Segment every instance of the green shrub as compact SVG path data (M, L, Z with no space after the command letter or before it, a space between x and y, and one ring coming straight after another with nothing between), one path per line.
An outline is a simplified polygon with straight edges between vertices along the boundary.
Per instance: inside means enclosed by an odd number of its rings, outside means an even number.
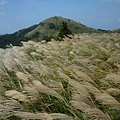
M68 29L67 23L65 22L63 22L59 31L58 38L62 38L61 39L65 37L65 36L70 37L67 35L72 35L72 31Z

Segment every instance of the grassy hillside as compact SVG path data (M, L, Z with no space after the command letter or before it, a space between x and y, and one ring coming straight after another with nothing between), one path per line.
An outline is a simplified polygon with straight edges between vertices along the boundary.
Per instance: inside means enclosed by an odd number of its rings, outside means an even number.
M6 46L11 44L14 45L20 46L21 45L21 41L26 41L31 40L36 41L40 41L44 39L52 38L56 38L57 34L58 35L60 27L61 27L62 23L62 22L66 22L68 26L68 27L72 32L72 33L76 34L77 33L87 33L102 32L106 32L108 31L101 30L97 30L86 26L82 24L69 19L64 18L60 17L55 16L57 17L52 17L45 20L36 25L34 25L28 28L20 30L12 34L8 34L0 36L0 47L2 48L6 48Z
M32 41L24 42L22 47L18 47L8 48L4 50L0 48L0 114L0 119L3 120L54 120L97 120L95 119L104 120L120 120L120 38L120 34L114 33L116 34L101 34L95 33L93 34L76 34L72 39L66 38L61 42L53 40L53 41L44 44L40 42L36 42Z
M117 30L113 30L113 33L120 33L120 29L115 29Z
M49 36L53 36L53 37L58 35L60 27L61 26L63 22L67 23L69 29L74 33L89 33L96 32L97 30L86 26L82 24L69 19L64 18L55 16L56 17L52 17L45 20L39 23L39 25L34 29L26 34L27 37L31 37L32 36L37 32L39 33L40 38L44 39L45 37Z
M34 28L38 26L36 25L34 25L30 27L25 29L20 30L12 34L8 34L2 35L0 37L0 48L6 48L8 44L9 45L12 44L13 45L20 46L21 45L21 41L28 41L29 39L30 38L26 38L25 35L27 33L34 29Z

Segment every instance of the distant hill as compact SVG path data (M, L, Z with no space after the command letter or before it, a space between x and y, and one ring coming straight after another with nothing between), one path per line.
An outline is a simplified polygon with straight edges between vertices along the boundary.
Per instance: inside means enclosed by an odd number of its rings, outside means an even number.
M45 20L39 23L39 25L34 29L26 34L26 37L30 37L29 38L33 36L37 33L39 33L39 37L43 39L47 37L48 36L57 36L61 25L63 23L61 22L66 22L68 26L69 29L74 33L83 33L87 32L88 33L94 32L97 30L86 26L82 24L69 19L64 18L55 16L56 17L52 17Z
M54 17L52 17L45 20L36 25L34 25L28 28L20 30L12 34L8 34L2 35L0 37L0 46L1 48L5 48L10 44L14 45L19 46L21 45L21 41L27 41L29 40L40 41L44 39L49 39L47 38L52 37L54 38L58 35L60 27L62 23L62 22L66 22L68 26L68 27L72 32L73 33L86 33L103 32L107 32L104 30L99 30L98 28L98 30L84 25L78 22L76 22L72 20L56 16Z
M120 33L120 29L115 29L117 30L113 30L113 33Z
M21 41L28 41L29 39L30 38L26 38L25 35L25 34L29 32L38 26L36 25L34 25L30 27L25 29L20 30L12 34L8 34L2 35L0 37L0 48L6 48L6 46L12 44L13 45L20 46L21 45Z

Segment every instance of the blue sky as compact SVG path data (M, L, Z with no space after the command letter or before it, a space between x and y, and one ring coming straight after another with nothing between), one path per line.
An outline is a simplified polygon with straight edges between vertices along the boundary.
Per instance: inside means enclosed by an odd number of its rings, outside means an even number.
M81 23L88 26L99 29L104 29L111 30L120 28L120 0L0 0L0 34L12 33L24 28L26 28L32 25L37 24L43 20L50 17L55 16L60 16L62 17L71 19Z

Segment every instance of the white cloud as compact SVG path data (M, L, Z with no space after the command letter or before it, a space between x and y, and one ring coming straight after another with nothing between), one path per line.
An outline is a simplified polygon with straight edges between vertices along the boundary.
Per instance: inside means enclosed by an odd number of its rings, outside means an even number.
M5 0L0 0L0 5L3 5L7 3L7 1Z

